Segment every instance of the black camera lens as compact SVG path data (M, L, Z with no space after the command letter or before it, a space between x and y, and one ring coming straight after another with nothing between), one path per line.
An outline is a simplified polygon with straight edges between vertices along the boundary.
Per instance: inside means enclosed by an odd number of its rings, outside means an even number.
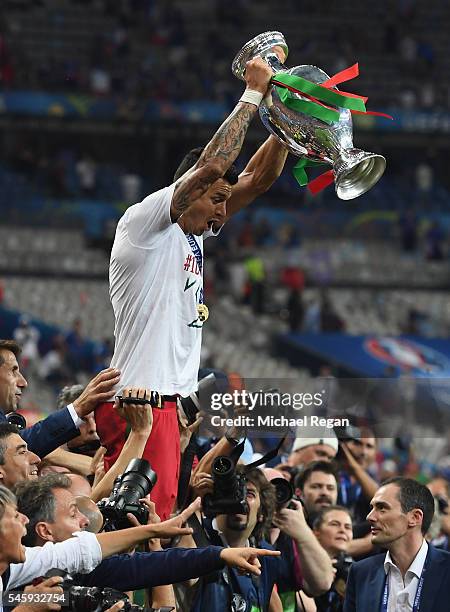
M115 480L113 489L110 496L107 500L101 500L97 505L101 512L104 518L103 531L112 531L126 528L130 526L127 514L133 514L138 521L142 524L146 524L148 517L148 509L145 503L138 501L150 493L157 480L157 475L152 469L148 461L141 459L133 459L128 465L124 473Z
M130 462L122 476L117 492L117 497L123 500L127 504L137 503L140 499L145 497L153 488L157 480L157 474L152 469L149 462L144 459L135 458Z
M271 484L275 487L276 503L278 509L285 507L292 498L294 494L294 490L292 484L280 476L280 478L271 479Z
M6 414L6 419L8 423L14 425L20 430L22 430L26 428L26 420L24 416L18 413L12 413Z
M234 464L232 460L225 456L218 456L213 463L212 470L213 477L215 476L219 478L224 478L233 473L234 473Z

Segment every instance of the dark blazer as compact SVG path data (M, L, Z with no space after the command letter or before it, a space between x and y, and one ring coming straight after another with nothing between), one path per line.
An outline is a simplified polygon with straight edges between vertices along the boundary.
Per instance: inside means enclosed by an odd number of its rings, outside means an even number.
M72 418L67 408L51 414L46 418L31 427L25 429L20 432L21 437L27 442L28 448L42 458L60 446L66 443L81 433L75 426ZM0 410L0 422L6 422L6 417Z
M74 580L75 584L85 586L110 587L122 591L149 588L154 586L172 584L208 574L212 571L221 570L225 565L220 556L223 547L209 546L203 548L195 549L175 548L153 552L115 555L103 560L90 574L78 574Z
M352 564L348 578L344 606L344 612L379 612L381 608L381 603L386 577L384 570L385 553L377 555ZM428 564L424 579L420 608L420 612L448 612L450 608L450 553L435 548L429 544L427 559Z

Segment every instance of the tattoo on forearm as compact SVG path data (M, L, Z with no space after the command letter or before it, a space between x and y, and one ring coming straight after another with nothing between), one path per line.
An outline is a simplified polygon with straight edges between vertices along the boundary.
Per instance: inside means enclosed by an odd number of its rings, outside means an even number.
M206 166L211 159L215 159L217 163L215 169L201 173L195 172L184 180L179 181L175 188L172 204L175 213L179 216L189 207L192 202L206 192L212 183L218 179L217 166L221 171L221 175L225 174L240 152L247 130L256 111L256 106L241 102L219 128L214 136L203 152L197 164L197 169Z
M224 161L223 165L224 169L228 168L237 157L241 149L247 130L256 111L256 107L253 104L241 103L225 121L220 127L210 142L206 147L199 161L199 165L203 165L208 162L211 158L215 157Z

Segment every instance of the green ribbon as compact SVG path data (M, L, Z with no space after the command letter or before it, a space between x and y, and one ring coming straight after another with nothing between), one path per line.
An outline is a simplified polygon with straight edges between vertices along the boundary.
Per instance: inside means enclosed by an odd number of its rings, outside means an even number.
M335 90L327 88L296 75L292 75L285 73L276 73L273 78L278 81L290 86L319 100L339 107L362 112L366 112L365 102L360 98L350 97Z
M305 168L310 167L324 165L328 165L324 162L321 162L309 159L305 157L300 159L293 169L292 172L299 185L303 186L307 185L309 181Z
M366 108L363 100L358 98L349 97L332 89L328 89L324 87L298 76L285 73L276 73L272 79L294 88L319 100L339 107L362 112L366 112ZM316 102L312 101L298 99L293 92L286 88L276 86L277 92L282 103L292 110L312 116L321 120L328 124L339 121L340 112L337 110L326 108Z
M280 99L283 104L290 109L314 117L323 121L328 124L330 124L339 121L340 114L339 111L325 108L314 102L295 98L293 94L287 88L276 87Z

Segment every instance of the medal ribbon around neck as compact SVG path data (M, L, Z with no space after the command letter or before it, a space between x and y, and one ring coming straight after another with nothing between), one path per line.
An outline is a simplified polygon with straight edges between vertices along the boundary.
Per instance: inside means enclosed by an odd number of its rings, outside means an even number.
M186 237L195 258L201 275L202 275L203 263L203 255L201 249L196 240L192 234L186 234ZM203 288L200 289L199 296L199 302L197 305L198 318L202 323L208 320L209 314L209 310L207 306L203 302Z

